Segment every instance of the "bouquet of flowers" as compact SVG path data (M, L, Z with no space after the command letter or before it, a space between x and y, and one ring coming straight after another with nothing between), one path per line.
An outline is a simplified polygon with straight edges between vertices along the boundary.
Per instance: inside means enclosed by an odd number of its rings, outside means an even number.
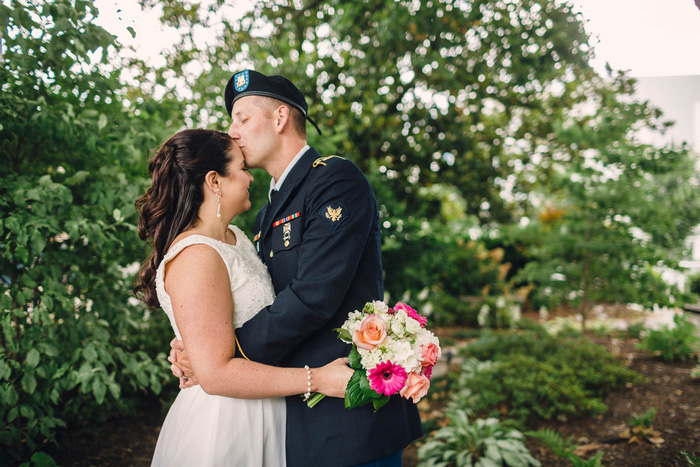
M376 411L387 403L392 395L397 394L416 403L427 394L433 367L441 354L438 338L425 328L427 320L408 305L399 302L391 309L382 301L367 302L362 311L351 312L342 327L336 330L341 340L352 344L352 349L348 357L350 367L355 370L346 388L345 401L345 408L353 408L372 403ZM306 402L312 408L325 396L317 393Z

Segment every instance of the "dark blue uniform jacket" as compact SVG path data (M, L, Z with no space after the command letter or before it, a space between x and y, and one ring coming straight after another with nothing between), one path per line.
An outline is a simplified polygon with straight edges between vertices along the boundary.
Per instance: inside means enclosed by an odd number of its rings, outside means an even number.
M249 359L263 363L293 367L317 367L349 354L351 346L339 340L334 329L341 326L351 311L360 310L367 301L383 299L383 285L378 207L372 188L364 175L353 163L338 157L323 158L312 148L306 152L289 173L276 197L259 212L256 221L254 242L271 275L277 296L275 301L237 331L240 346ZM398 451L423 434L417 409L413 403L397 396L375 414L372 405L346 410L342 399L327 397L311 410L300 396L287 397L287 461L289 466L349 466L380 458Z

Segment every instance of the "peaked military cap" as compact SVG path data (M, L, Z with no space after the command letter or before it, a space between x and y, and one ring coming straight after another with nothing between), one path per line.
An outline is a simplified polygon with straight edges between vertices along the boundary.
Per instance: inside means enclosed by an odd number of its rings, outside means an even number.
M282 76L277 75L273 76L268 76L253 70L244 70L234 74L228 82L225 91L225 103L228 114L231 115L234 103L242 97L250 95L256 95L274 98L286 103L298 109L307 120L315 127L319 134L323 134L314 121L307 115L308 107L303 93L288 79Z

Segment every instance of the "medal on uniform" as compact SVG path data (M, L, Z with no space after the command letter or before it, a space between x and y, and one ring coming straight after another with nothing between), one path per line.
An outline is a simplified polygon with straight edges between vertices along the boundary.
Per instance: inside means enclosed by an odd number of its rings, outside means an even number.
M260 251L260 244L259 240L261 235L261 232L258 232L255 236L253 240L255 243L257 252L259 253Z
M283 236L284 246L287 247L289 246L291 237L291 223L287 223L283 224Z

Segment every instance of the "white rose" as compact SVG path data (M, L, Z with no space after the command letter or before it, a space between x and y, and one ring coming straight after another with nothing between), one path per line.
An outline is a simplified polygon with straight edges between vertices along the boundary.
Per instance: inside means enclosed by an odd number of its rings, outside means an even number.
M388 308L390 308L382 301L372 301L371 303L375 313L384 313L388 312Z
M403 324L405 324L408 318L408 317L405 311L404 310L400 310L395 313L395 318Z
M408 318L406 321L406 331L411 334L415 334L417 333L422 329L423 329L418 321L412 318Z
M415 337L415 341L418 346L423 345L431 343L434 343L432 339L433 336L432 332L428 331L423 328L421 328L419 332L416 333Z
M390 324L390 328L393 334L397 337L403 337L405 333L405 328L403 324L397 319L392 319Z

